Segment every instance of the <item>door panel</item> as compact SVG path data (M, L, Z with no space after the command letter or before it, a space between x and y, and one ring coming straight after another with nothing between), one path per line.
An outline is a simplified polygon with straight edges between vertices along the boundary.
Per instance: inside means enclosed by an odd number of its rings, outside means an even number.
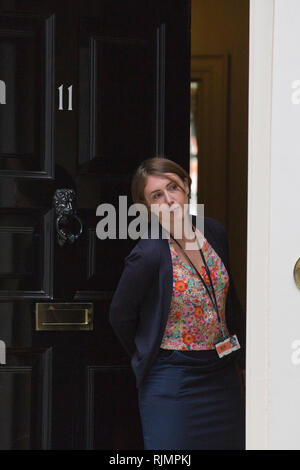
M2 85L0 113L0 130L1 134L0 153L0 175L8 175L29 176L40 178L53 176L53 117L54 39L54 14L47 17L30 14L10 12L6 14L1 12L0 21L0 78Z
M6 364L0 364L0 382L3 395L0 407L0 449L143 449L143 444L135 381L129 358L116 337L108 321L110 302L124 266L124 259L136 241L123 239L98 240L96 208L103 203L114 204L118 216L120 195L128 196L127 207L131 204L130 183L133 170L141 160L163 154L189 169L189 105L190 5L188 0L179 3L141 0L91 1L21 1L7 0L0 3L0 307L0 338L7 345ZM78 304L93 304L93 329L36 329L36 303L51 303L52 323L78 319ZM53 199L57 189L74 190L73 213L68 215L57 212L71 207L71 200L55 205ZM74 303L74 311L62 317L60 308ZM61 242L63 231L68 242Z

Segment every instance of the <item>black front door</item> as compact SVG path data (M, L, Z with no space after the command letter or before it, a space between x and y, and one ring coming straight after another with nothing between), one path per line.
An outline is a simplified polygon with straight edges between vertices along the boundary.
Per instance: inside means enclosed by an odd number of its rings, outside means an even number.
M188 170L189 150L190 1L136 0L7 0L0 2L0 318L0 449L143 449L143 443L134 377L129 358L116 338L108 321L109 304L123 268L123 260L135 242L124 239L99 239L96 233L98 205L106 203L114 204L118 213L120 195L130 196L130 181L135 166L145 158L164 155L180 163Z

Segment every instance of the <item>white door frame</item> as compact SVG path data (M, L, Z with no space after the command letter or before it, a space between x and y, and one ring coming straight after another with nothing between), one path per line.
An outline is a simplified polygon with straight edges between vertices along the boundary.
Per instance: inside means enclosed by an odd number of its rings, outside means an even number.
M271 134L272 94L273 52L274 12L275 0L250 0L249 55L249 107L248 144L248 219L247 242L247 345L246 368L246 449L268 449L268 330L269 308L269 269L270 189Z

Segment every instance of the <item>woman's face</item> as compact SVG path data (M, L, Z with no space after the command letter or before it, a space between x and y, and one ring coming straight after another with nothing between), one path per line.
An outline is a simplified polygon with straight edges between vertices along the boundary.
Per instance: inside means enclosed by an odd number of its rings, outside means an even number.
M144 190L144 194L148 209L158 215L161 223L163 215L165 220L169 219L172 227L175 222L182 222L184 215L188 210L188 199L189 189L187 181L182 181L180 177L173 173L164 173L164 176L156 175L149 175ZM162 224L166 227L165 223Z

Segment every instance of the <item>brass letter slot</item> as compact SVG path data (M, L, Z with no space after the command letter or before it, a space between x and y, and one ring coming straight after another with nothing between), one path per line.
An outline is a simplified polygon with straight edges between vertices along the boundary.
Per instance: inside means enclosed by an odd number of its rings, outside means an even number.
M93 303L36 303L36 330L78 330L93 330Z

